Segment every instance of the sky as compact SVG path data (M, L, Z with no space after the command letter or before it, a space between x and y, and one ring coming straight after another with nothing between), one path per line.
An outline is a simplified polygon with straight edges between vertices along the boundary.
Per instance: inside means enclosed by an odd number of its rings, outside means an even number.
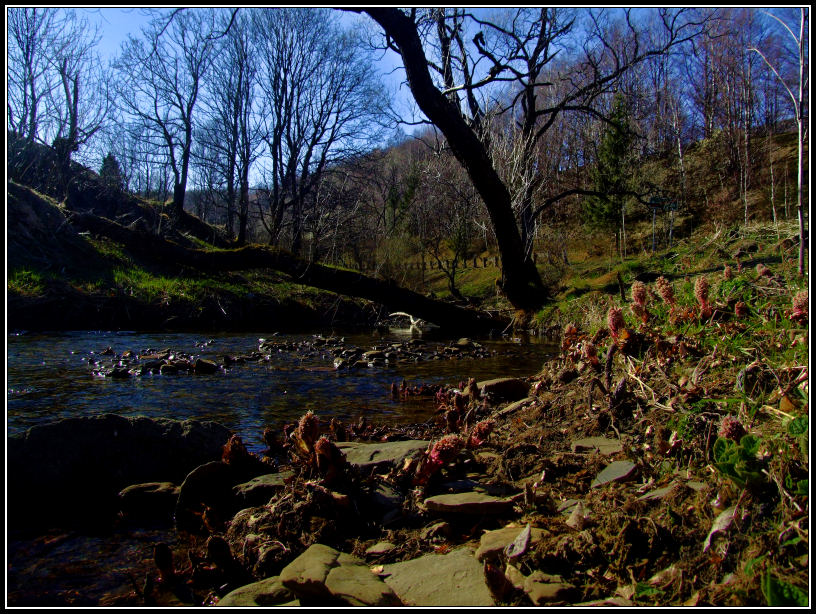
M75 9L80 17L85 17L92 25L98 25L100 38L97 49L104 60L114 60L120 50L121 45L129 35L138 36L142 28L150 22L151 15L148 9L136 7L89 7ZM407 86L403 82L405 77L399 56L391 50L375 55L379 59L377 65L386 86L394 91L399 109L405 117L410 117L416 108ZM356 23L374 23L366 16L348 12L336 11L340 18L350 25ZM406 125L404 129L406 133L412 133L412 129Z

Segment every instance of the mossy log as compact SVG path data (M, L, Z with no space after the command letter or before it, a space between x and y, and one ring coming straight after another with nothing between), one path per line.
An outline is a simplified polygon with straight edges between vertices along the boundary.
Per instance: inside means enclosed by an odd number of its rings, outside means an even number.
M71 216L71 224L84 230L107 237L124 245L133 252L150 259L174 262L210 273L256 269L272 269L289 275L293 282L364 299L381 304L394 311L399 310L438 325L445 330L467 332L471 334L505 329L510 321L483 312L432 299L398 285L390 280L381 280L352 271L340 269L304 260L283 249L269 246L250 245L232 249L196 249L188 248L147 233L131 230L107 219L86 213L78 213Z

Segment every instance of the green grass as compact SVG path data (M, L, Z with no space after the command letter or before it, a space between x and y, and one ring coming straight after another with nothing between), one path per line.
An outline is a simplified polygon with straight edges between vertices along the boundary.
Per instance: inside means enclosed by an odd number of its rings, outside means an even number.
M14 293L25 296L37 296L44 293L46 286L46 278L45 274L39 271L24 269L17 269L8 273L8 291Z

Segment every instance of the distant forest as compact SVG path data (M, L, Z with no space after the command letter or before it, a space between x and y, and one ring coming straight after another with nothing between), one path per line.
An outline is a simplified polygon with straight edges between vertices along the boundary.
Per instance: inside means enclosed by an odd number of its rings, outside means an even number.
M19 137L52 147L61 161L53 178L65 191L74 160L94 170L111 186L161 203L170 217L184 210L220 227L235 244L254 242L280 246L306 258L346 266L424 258L463 259L489 253L501 256L503 292L516 308L538 307L545 291L531 258L542 245L557 246L586 231L625 232L627 217L659 205L681 213L692 208L729 223L786 214L795 208L800 169L774 163L771 144L776 135L798 131L800 148L807 138L808 8L649 8L361 9L364 19L350 20L351 12L319 8L202 8L157 10L149 25L123 42L117 58L106 64L98 56L99 33L74 11L54 8L7 8L8 40L7 130ZM381 58L394 52L407 78L399 93L415 102L421 122L409 122L393 92L383 86ZM759 207L747 195L761 186L771 205ZM692 149L697 153L694 169L686 158Z

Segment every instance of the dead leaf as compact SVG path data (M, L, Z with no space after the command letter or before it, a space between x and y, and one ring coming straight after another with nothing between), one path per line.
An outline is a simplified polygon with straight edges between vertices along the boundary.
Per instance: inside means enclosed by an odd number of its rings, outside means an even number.
M703 545L703 552L707 552L711 545L711 540L715 533L724 532L729 528L734 517L736 509L736 506L732 506L720 513L713 523L710 531Z
M531 530L529 522L526 527L522 530L512 543L505 548L505 554L510 558L518 557L525 552L530 542Z

